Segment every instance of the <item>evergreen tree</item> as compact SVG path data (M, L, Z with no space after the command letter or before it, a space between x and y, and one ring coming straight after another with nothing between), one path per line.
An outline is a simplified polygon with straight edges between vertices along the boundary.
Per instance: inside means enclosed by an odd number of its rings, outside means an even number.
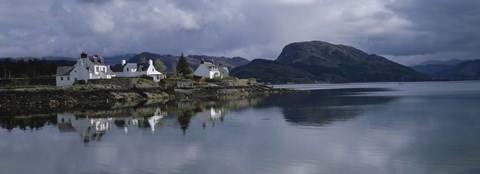
M166 68L166 67L164 63L158 58L154 60L153 64L156 70L162 72L167 69Z
M176 67L176 71L178 74L185 75L192 74L193 72L191 68L190 68L188 64L187 59L183 54L184 53L182 53L179 59L178 63Z
M143 55L138 59L137 63L140 64L146 64L147 62L146 56L144 55Z

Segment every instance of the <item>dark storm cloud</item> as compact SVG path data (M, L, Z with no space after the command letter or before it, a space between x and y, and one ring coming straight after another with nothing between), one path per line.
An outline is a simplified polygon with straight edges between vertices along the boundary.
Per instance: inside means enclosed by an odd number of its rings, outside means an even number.
M251 59L259 57L276 58L284 45L293 42L313 40L322 40L330 42L355 46L368 52L389 56L395 59L413 61L418 59L435 58L475 58L469 56L478 54L480 15L480 2L465 0L452 1L442 0L346 0L342 1L332 0L238 0L234 1L220 0L48 0L42 1L32 0L0 2L0 57L9 56L43 56L52 55L75 56L83 50L107 55L146 51L171 54L177 54L183 51L190 54L207 54L233 56L243 56Z
M447 0L420 0L418 1L408 0L406 1L395 1L386 5L387 8L391 10L400 17L410 22L410 26L406 28L409 34L404 37L398 37L390 35L382 35L371 37L365 42L369 49L378 53L399 56L423 56L440 59L449 59L456 58L467 59L478 58L480 43L480 13L480 1L462 0L451 1Z

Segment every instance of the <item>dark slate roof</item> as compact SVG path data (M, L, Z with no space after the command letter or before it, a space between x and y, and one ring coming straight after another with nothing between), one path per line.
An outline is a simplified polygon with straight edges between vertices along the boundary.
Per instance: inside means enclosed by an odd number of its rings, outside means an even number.
M94 56L90 56L89 59L95 64L100 65L104 65L104 60L101 56L95 55Z
M74 67L72 66L59 66L58 68L57 66L56 75L56 76L60 76L69 75L71 71L72 71Z
M140 63L142 64L138 64L138 70L136 71L147 71L147 70L149 66L149 64L147 63Z
M128 68L131 69L137 69L137 63L127 63L123 66Z
M112 68L110 69L114 72L123 72L124 67L126 67L130 69L137 69L137 65L138 67L137 63L126 63L125 65L117 64Z
M121 64L117 64L112 68L110 69L114 72L122 72L123 70L123 66Z

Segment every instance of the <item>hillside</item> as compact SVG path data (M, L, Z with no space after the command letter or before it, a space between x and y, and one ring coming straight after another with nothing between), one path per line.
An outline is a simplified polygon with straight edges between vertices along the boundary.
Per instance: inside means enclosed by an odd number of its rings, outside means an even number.
M420 63L416 65L410 66L412 68L417 71L421 73L427 74L433 76L439 76L442 72L452 68L461 63L465 61L463 60L456 59L452 59L450 60L441 61L439 60L428 60Z
M238 67L232 70L231 74L241 78L256 78L260 81L274 83L299 82L367 82L390 81L413 81L426 80L429 78L412 69L389 60L380 56L366 53L353 47L344 45L336 45L320 41L292 43L284 47L280 55L275 61L253 61L246 65ZM272 77L277 78L281 80L273 80Z
M229 57L220 57L201 55L188 55L187 60L191 68L194 70L200 65L200 61L204 58L205 60L209 61L213 60L215 64L221 64L231 69L235 68L235 67L249 63L247 59L239 57L227 58ZM178 60L178 56L168 55L163 55L152 53L147 52L143 52L134 56L126 62L132 63L136 63L141 57L145 57L147 60L150 59L154 60L156 59L160 59L167 67L167 72L173 72L174 68L175 65Z
M438 72L434 75L438 76L453 79L480 79L480 59L476 59L478 60L472 60L463 62L453 67L440 72Z

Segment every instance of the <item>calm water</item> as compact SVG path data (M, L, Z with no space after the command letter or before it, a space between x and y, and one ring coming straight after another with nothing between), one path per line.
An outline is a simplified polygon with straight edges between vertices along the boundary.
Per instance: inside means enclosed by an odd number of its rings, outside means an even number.
M480 82L429 82L425 83L379 83L324 85L290 85L281 87L296 88L304 91L297 93L258 98L212 102L179 103L97 111L81 110L31 116L0 116L0 173L150 173L282 173L289 174L296 173L385 174L448 173L469 174L480 173Z

